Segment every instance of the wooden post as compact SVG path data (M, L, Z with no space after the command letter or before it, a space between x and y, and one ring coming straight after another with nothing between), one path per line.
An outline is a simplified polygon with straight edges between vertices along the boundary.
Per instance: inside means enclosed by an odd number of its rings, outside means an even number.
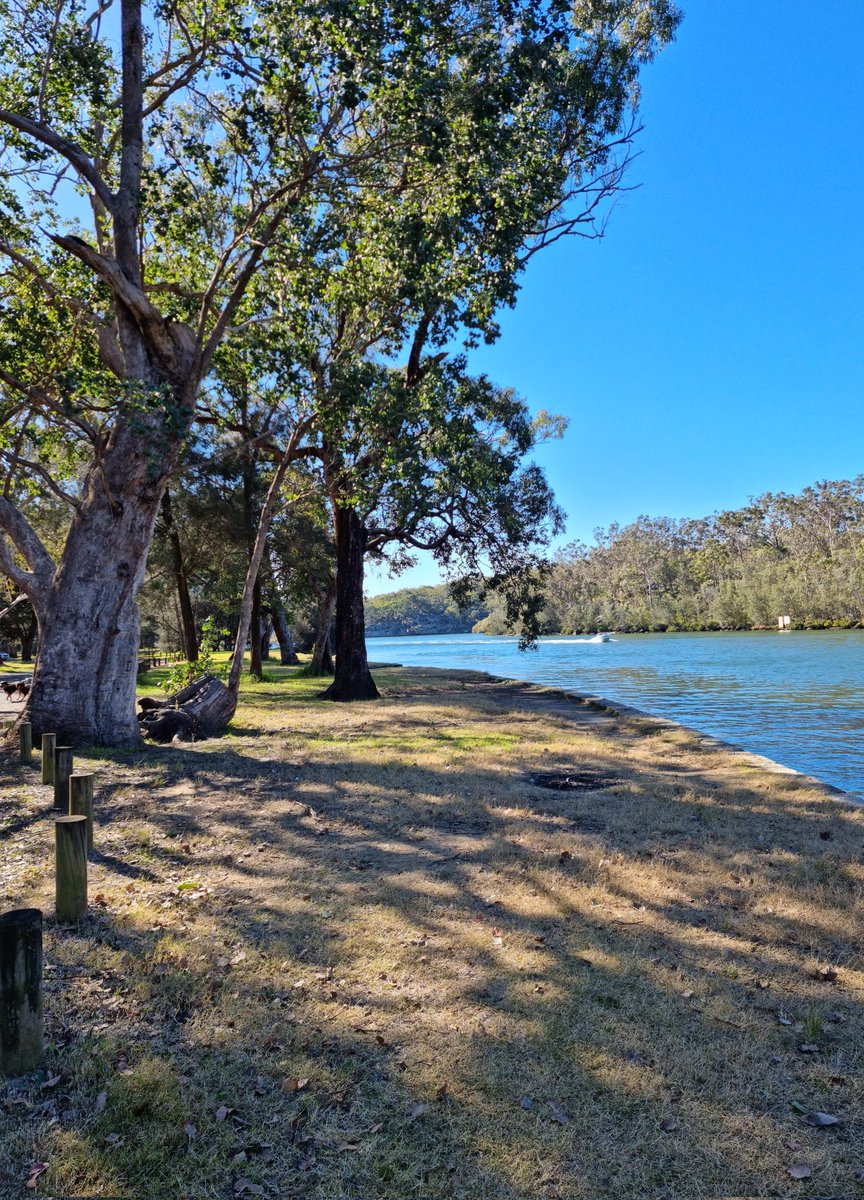
M73 769L73 748L69 746L57 746L55 753L54 784L54 808L62 810L66 814L69 810L69 779Z
M87 820L87 848L89 853L93 848L93 773L77 773L69 776L69 815L84 815Z
M30 722L22 722L19 726L19 762L23 764L29 764L32 760L32 726Z
M56 747L56 734L50 733L43 733L42 738L42 784L53 784L54 780L54 759Z
M56 916L59 924L73 923L87 915L87 821L84 815L68 815L55 819L56 851Z
M42 912L37 909L21 909L0 914L0 1075L12 1077L33 1071L43 1058L42 963Z

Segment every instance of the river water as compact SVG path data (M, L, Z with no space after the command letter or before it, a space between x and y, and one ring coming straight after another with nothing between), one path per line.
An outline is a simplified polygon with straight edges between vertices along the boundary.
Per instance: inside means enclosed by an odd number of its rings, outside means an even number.
M847 790L864 793L864 631L804 632L769 632L613 635L613 641L599 644L580 637L544 637L536 651L519 652L516 639L471 635L369 638L369 659L413 665L480 670L499 676L557 686L577 693L598 695L668 718L752 750Z

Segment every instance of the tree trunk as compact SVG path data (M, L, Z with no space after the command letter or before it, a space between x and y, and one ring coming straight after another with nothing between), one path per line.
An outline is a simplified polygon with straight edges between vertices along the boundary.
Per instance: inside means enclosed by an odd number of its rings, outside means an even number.
M184 557L178 531L174 523L171 505L170 492L166 489L162 499L161 512L169 548L180 613L182 648L185 658L190 662L198 662L198 641L193 607L189 590Z
M255 588L273 515L287 468L295 460L297 443L306 426L300 426L292 435L272 479L260 516L244 587L231 666L227 685L236 698L238 693L246 642L251 630L256 630L258 626L253 619L253 607Z
M260 577L256 576L253 588L251 621L249 637L250 653L250 665L249 672L250 676L258 680L262 678L261 628L262 622L262 606Z
M140 623L136 601L168 471L172 467L187 426L175 414L166 413L149 421L118 419L100 459L91 467L40 617L40 652L26 709L35 736L54 731L62 744L135 745L140 739L135 703ZM177 399L178 410L191 413L191 404Z
M180 741L212 736L224 729L236 711L236 697L230 689L209 672L200 676L163 703L147 709L140 715L145 734L157 741L168 742L177 737Z
M280 659L282 665L297 665L299 660L294 647L292 635L283 606L276 603L270 610L274 629L280 648Z
M336 701L349 701L379 699L379 693L369 670L365 639L365 620L363 594L364 564L367 533L355 510L334 505L334 516L337 565L336 588L336 664L333 684L323 693L324 698Z
M312 676L334 675L334 665L330 645L330 632L334 608L336 601L336 581L334 576L326 593L323 597L319 611L317 630L311 661L307 672Z
M114 267L82 239L56 236L53 240L85 264L111 287L118 340L114 345L107 329L99 344L111 369L122 376L120 407L107 440L101 444L87 474L59 564L49 584L40 585L36 608L40 629L39 656L26 709L35 735L51 730L63 743L120 745L140 742L135 702L140 620L136 602L163 492L192 419L203 363L193 330L161 315L144 294L141 273L140 207L143 148L143 25L141 0L122 0L120 30L122 64L120 157L117 190L111 198ZM40 577L47 573L40 553Z
M27 662L32 661L33 656L34 644L38 635L39 627L35 611L28 628L21 635L21 662Z
M272 625L264 609L262 608L261 624L260 629L260 650L262 662L266 661L270 661L270 643L272 635Z

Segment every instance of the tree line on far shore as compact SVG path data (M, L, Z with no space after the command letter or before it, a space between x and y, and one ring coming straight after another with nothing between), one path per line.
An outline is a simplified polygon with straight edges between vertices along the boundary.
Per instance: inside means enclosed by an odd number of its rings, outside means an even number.
M544 585L545 601L540 617L541 632L571 634L606 630L626 632L777 628L778 616L788 615L794 628L854 628L864 624L864 475L851 480L823 481L803 489L799 494L765 493L741 508L698 519L677 519L642 516L630 524L596 531L594 546L576 542L558 553ZM491 633L513 632L495 601L489 616L474 627L475 631Z

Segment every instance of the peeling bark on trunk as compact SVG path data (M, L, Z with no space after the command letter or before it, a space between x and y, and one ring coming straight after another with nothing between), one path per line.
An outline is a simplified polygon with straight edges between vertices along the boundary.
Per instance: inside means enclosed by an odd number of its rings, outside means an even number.
M54 731L63 744L134 744L140 740L135 704L140 622L136 601L167 475L175 459L184 430L175 420L169 436L160 420L149 425L117 424L98 463L91 468L84 486L81 506L74 516L61 559L47 595L41 628L39 657L26 710L35 736Z
M297 665L299 660L295 650L292 635L284 609L281 605L274 605L270 611L274 629L280 648L280 659L282 665Z
M355 510L335 505L334 518L337 564L336 591L336 664L333 684L323 693L323 697L335 701L353 701L379 699L380 695L369 670L365 639L365 620L363 594L364 564L367 533Z
M182 651L188 662L198 662L198 641L194 613L186 574L185 561L178 532L174 523L169 490L166 489L162 499L161 512L171 556L172 568L177 594L181 626Z

